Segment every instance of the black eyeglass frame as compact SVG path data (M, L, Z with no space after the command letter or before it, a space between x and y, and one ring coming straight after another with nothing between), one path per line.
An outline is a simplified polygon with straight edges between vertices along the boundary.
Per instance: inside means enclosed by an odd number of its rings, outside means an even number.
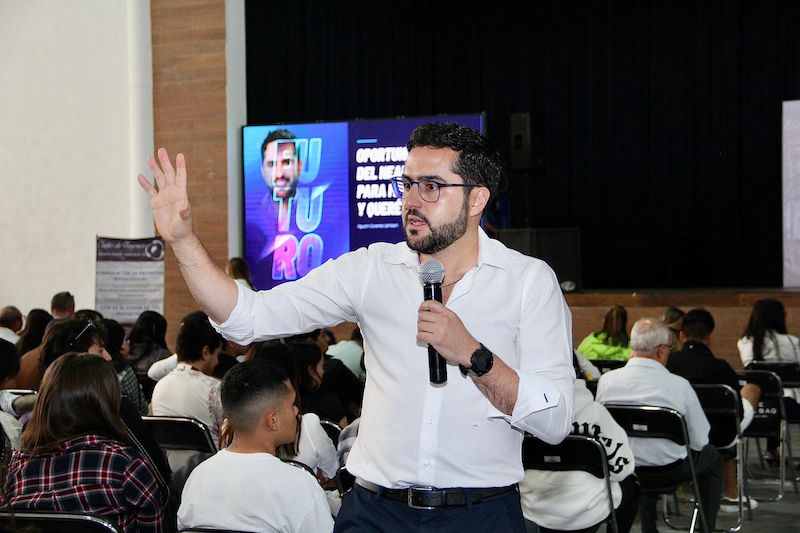
M434 203L439 200L442 188L449 187L456 187L469 188L480 187L483 185L464 183L457 184L435 181L435 180L423 178L419 180L415 180L405 177L396 177L391 179L393 189L398 199L402 199L404 195L405 185L406 180L410 183L409 190L416 184L421 198L428 203ZM432 200L427 199L421 187L422 183L435 185L436 198Z

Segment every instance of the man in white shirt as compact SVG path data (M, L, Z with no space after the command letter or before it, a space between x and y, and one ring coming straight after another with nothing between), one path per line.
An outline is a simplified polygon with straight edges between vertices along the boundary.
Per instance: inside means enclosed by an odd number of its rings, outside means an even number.
M0 309L0 338L14 344L19 340L19 335L16 333L21 330L23 326L23 316L19 309L13 306L7 306Z
M236 365L226 374L221 386L222 402L234 435L231 445L196 466L184 486L178 516L178 528L212 528L222 530L273 532L330 532L333 528L333 522L325 494L315 477L305 471L284 463L275 456L277 446L294 442L297 432L297 415L296 396L286 374L269 361L253 360Z
M153 390L152 401L153 414L159 416L177 416L194 418L205 424L211 432L214 442L218 443L219 433L223 419L223 411L219 395L220 381L210 375L217 364L222 341L221 337L208 322L196 320L184 323L178 333L177 340L177 367L157 383ZM171 456L171 463L175 466L181 461L173 461Z
M159 162L148 159L159 192L140 174L139 183L148 192L159 232L172 246L191 292L225 336L241 344L307 331L347 321L359 323L364 341L367 378L359 434L346 466L358 479L337 517L336 530L383 531L415 531L424 523L437 522L441 531L525 531L516 484L523 476L520 448L525 431L551 443L560 442L571 429L574 407L574 373L571 363L571 318L553 271L543 262L518 253L489 238L478 224L502 173L499 156L489 141L476 131L453 124L423 124L412 133L403 175L392 182L401 202L406 242L394 245L379 243L325 263L301 279L258 294L238 286L214 262L194 232L186 188L187 177L184 156L177 155L175 171L165 149L158 150ZM444 265L443 303L423 300L418 268L427 259L436 259ZM428 377L428 344L447 360L447 383L433 386Z
M687 427L694 466L697 476L704 513L709 524L709 531L713 531L719 509L722 489L722 456L709 442L708 437L710 426L692 386L685 378L670 373L665 367L671 350L669 328L656 318L645 317L638 320L632 328L630 341L631 357L624 367L607 372L599 378L596 400L605 404L611 403L658 406L672 408L684 415ZM664 439L652 439L630 438L630 444L634 453L638 474L643 475L657 475L662 483L691 479L685 447ZM657 496L642 493L640 512L643 533L655 533Z

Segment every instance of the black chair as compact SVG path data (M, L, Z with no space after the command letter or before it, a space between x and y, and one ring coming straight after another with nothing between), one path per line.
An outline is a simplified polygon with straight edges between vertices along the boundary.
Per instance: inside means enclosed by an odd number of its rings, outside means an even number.
M585 383L588 390L592 393L593 397L596 397L597 390L598 384L598 380L594 379L596 380L585 380Z
M744 483L744 456L740 424L742 417L742 408L741 401L737 392L729 386L724 384L694 384L693 387L710 425L709 442L716 447L724 457L732 458L736 461L737 473L737 492L739 504L738 509L737 523L728 530L732 532L740 530L743 522L743 497L746 493ZM752 510L748 501L747 509L749 519L752 520Z
M314 471L307 465L299 461L291 459L282 459L283 462L297 468L305 471L309 474L316 479L316 475Z
M325 432L332 441L335 448L338 445L339 439L342 429L338 424L332 421L325 419L320 419L320 423Z
M610 370L612 370L623 367L628 362L623 360L611 360L597 359L593 359L589 361L600 370L601 374L603 374Z
M618 531L606 453L602 444L594 438L576 435L569 435L560 444L550 445L530 435L525 435L522 446L522 457L523 467L527 470L562 471L583 471L605 481L609 513L605 521L607 525L607 531L614 533Z
M702 505L692 454L688 432L684 418L681 413L671 408L652 406L612 404L604 404L608 411L621 427L625 430L629 437L666 439L685 447L694 497L694 502L689 531L694 532L699 517L703 531L709 533ZM637 467L636 471L642 492L657 495L674 494L682 483L665 483L660 475L649 472L647 467ZM671 527L675 528L668 517L666 501L664 505L664 521Z
M771 438L779 440L779 486L777 494L773 497L763 498L769 501L777 501L783 498L785 487L787 463L791 470L795 493L799 492L795 474L794 476L793 460L786 423L786 417L783 399L783 386L781 378L775 372L764 370L748 369L736 372L741 382L754 383L760 387L761 391L758 405L755 410L753 421L741 434L746 439L756 439L757 444L759 438ZM749 441L745 440L744 455L746 458L749 447Z
M29 527L40 533L119 533L117 526L105 518L81 513L32 510L18 511L0 511L0 523L9 531L17 531L13 528L22 528Z
M195 419L187 417L161 416L141 416L144 422L150 430L156 443L162 448L167 456L171 468L174 472L183 467L194 453L214 454L218 451L211 434L206 425Z
M784 388L800 388L800 363L792 362L779 362L753 361L747 365L746 370L763 370L773 372L779 376Z
M153 390L157 382L151 378L145 373L136 372L136 377L148 403L150 403L152 399Z
M341 497L344 497L353 487L355 483L355 477L347 470L345 466L341 466L337 471L334 478L337 489Z
M189 527L187 528L183 528L177 531L177 533L218 533L222 532L229 533L256 533L252 532L226 529L228 528L219 529L200 527Z

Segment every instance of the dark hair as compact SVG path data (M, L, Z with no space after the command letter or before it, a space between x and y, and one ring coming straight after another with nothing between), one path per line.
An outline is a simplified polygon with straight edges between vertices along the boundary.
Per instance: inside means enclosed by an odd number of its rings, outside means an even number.
M208 315L204 311L200 310L196 310L189 313L184 316L181 321L181 326L188 322L196 320L208 322Z
M682 326L682 330L687 339L700 340L707 338L713 331L715 327L715 322L713 317L710 312L703 308L697 308L689 311L683 316Z
M268 143L278 140L289 140L296 139L296 135L290 131L286 129L277 129L269 132L269 133L262 143L261 148L261 156L263 161L264 156Z
M229 259L225 269L227 274L234 279L244 279L251 288L253 288L252 280L251 279L247 262L241 257L233 257Z
M773 332L780 334L787 334L787 329L785 320L786 316L785 310L783 304L778 300L769 298L756 301L744 331L743 336L752 338L753 344L753 354L754 360L759 361L763 360L763 356L762 351L765 337L768 333Z
M614 305L605 313L602 329L595 335L605 334L605 344L624 347L629 345L629 337L627 331L627 310L621 305Z
M257 343L253 348L253 354L252 359L267 359L286 371L293 386L300 397L304 394L311 392L315 389L315 385L309 373L309 369L317 365L322 358L321 350L315 343L309 340L297 339L287 340L287 343L271 342Z
M355 341L359 343L363 343L363 337L359 326L356 326L353 330L351 334L351 340Z
M0 339L0 386L9 379L17 375L20 369L20 355L15 345L12 343L4 339Z
M8 328L11 328L17 320L22 320L22 315L21 311L17 308L13 306L7 306L0 309L0 326Z
M112 319L102 319L101 325L105 332L105 347L111 358L111 363L117 373L130 366L121 352L125 337L124 327L117 321Z
M43 340L39 364L39 368L42 374L56 360L67 352L87 352L90 347L97 342L103 343L103 338L99 329L87 320L69 319L58 321L52 324L48 329Z
M93 320L97 325L104 319L103 315L99 312L95 310L91 309L82 309L74 312L73 317L71 318L82 319L88 319Z
M248 430L257 422L258 418L265 410L276 407L279 401L290 391L284 382L289 379L285 370L273 362L265 359L255 359L238 364L230 369L222 380L220 393L223 409L228 420L235 430Z
M473 129L453 123L426 123L419 126L411 133L407 146L409 151L416 147L448 148L457 152L458 157L452 171L463 179L465 183L475 184L488 188L491 193L495 193L502 176L503 172L499 154L494 145L489 139Z
M167 322L164 316L155 311L149 310L141 312L131 329L128 338L133 359L148 355L157 348L161 348L168 350L166 342L166 338Z
M99 433L128 444L129 440L125 426L120 417L120 389L117 377L111 366L101 358L93 354L70 352L60 357L46 371L30 418L21 436L21 448L34 455L56 450L63 441L83 435Z
M222 342L222 337L213 327L209 322L198 320L191 320L182 324L177 336L177 348L176 350L179 361L196 361L202 358L202 352L204 347L208 347L212 351L220 347Z
M24 327L20 333L20 338L17 342L17 347L21 355L23 355L41 344L46 329L53 317L50 313L42 309L37 308L30 311L27 316Z
M51 310L65 311L71 309L69 308L74 308L75 303L73 295L67 291L63 291L56 294L52 297L51 302Z
M674 323L680 320L685 316L685 312L678 308L674 307L667 307L662 310L659 318L664 324L669 325Z

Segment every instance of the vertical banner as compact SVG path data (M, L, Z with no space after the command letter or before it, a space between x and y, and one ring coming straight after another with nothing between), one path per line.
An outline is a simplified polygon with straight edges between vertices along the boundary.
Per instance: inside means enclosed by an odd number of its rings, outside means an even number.
M133 240L97 237L96 252L96 280L95 309L108 318L114 319L123 324L132 324L143 310L152 310L163 314L164 292L164 240L159 237Z
M782 186L783 230L783 287L792 288L800 287L800 101L783 101L782 138L782 147L783 173Z

